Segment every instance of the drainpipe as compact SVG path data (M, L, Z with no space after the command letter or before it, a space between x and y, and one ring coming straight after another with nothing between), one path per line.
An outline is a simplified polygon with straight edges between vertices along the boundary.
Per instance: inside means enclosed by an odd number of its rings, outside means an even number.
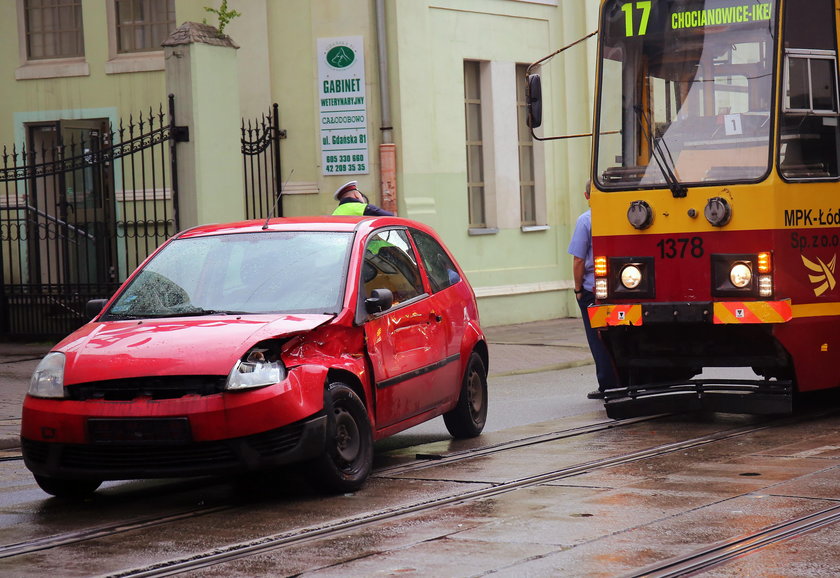
M389 84L386 25L384 0L376 0L376 19L381 112L381 142L379 146L380 160L380 186L383 208L397 214L396 152L396 146L393 142L393 130L391 118L391 106Z

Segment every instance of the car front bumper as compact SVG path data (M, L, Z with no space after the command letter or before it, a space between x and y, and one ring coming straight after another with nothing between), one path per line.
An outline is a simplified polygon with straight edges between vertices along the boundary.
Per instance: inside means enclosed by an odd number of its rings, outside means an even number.
M171 399L136 398L126 401L43 399L27 396L23 406L21 432L22 450L26 466L35 474L54 477L94 479L128 479L218 474L267 468L307 459L319 455L324 450L326 421L323 410L323 370L315 365L295 368L282 383L248 391L185 396Z
M131 443L72 444L43 442L22 437L22 451L25 464L34 474L57 478L110 480L155 478L229 474L275 467L316 457L324 451L326 431L326 416L322 413L308 419L254 435L216 441L185 443L173 443L165 440Z

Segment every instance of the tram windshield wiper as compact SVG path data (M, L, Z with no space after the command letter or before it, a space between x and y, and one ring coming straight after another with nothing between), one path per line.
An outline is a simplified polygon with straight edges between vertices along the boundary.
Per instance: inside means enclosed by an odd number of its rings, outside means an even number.
M653 134L653 130L649 124L649 117L639 105L633 107L635 113L643 134L651 149L651 153L665 180L674 198L679 198L686 197L688 190L686 186L680 183L672 167L675 166L671 153L662 137Z

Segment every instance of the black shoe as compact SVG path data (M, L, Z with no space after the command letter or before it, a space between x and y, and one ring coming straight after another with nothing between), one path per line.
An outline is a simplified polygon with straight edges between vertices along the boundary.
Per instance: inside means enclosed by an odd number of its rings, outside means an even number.
M588 393L587 396L588 399L603 399L605 398L605 394L603 391L599 390L595 390L593 391Z

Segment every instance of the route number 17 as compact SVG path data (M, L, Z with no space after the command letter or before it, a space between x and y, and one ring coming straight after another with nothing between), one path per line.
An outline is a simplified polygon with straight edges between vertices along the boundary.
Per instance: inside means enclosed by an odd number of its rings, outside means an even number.
M625 33L628 38L634 36L634 20L633 15L634 9L641 12L641 18L638 29L638 36L644 36L647 31L651 9L651 0L638 0L638 1L625 3L621 8L625 15Z

